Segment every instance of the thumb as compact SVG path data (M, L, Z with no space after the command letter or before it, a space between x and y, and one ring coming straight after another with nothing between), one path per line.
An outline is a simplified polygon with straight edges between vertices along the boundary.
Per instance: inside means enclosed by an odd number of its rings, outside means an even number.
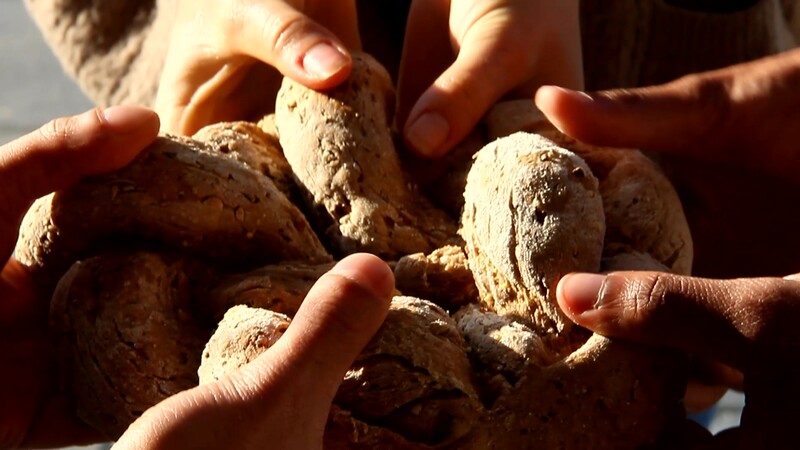
M355 0L314 0L303 2L272 1L250 2L245 6L246 10L240 17L239 28L231 34L233 46L241 52L274 66L283 74L313 89L329 89L341 83L349 76L352 63L348 49L360 49L356 14ZM302 11L294 8L291 3L305 3Z
M593 145L642 149L732 164L739 167L754 168L795 180L798 163L795 147L800 134L794 123L798 120L797 103L800 99L800 91L796 88L800 75L800 51L791 51L782 54L714 71L690 75L666 84L640 88L603 91L588 94L552 86L541 87L536 95L536 104L554 125L567 135Z
M560 307L575 322L599 334L677 349L705 358L719 361L746 372L750 368L768 368L759 362L769 361L768 366L772 368L779 359L775 354L785 351L786 344L798 342L800 335L796 325L800 315L800 282L789 279L763 278L720 280L697 278L654 272L613 272L607 275L589 274L569 274L558 283L557 296Z
M385 318L394 285L392 273L384 262L370 254L355 254L343 259L313 286L287 330L277 343L250 363L217 382L197 387L172 396L147 411L130 427L116 444L114 449L143 448L187 449L220 447L231 448L314 448L319 446L334 395L347 370Z
M279 366L289 373L295 386L307 392L309 398L321 398L327 401L325 413L345 373L381 325L386 316L391 296L394 291L394 277L388 266L379 258L370 254L354 254L343 259L315 283L285 333L277 343L244 369L256 372L263 370L264 365ZM298 380L309 380L308 384Z
M140 151L154 140L158 132L159 122L157 115L149 109L133 106L118 106L103 110L94 109L80 115L55 119L38 130L0 147L0 203L4 209L0 213L0 251L2 255L10 255L17 236L19 223L24 213L35 199L52 192L65 188L85 176L98 174L116 169L130 162Z

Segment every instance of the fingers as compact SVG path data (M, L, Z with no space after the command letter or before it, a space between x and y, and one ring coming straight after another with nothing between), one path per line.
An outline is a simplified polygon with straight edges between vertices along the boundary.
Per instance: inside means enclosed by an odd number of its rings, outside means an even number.
M326 89L341 83L350 74L351 58L347 49L360 47L357 29L355 2L351 0L326 0L308 1L302 13L285 1L250 2L243 5L233 18L230 24L238 30L231 37L233 46L241 52L274 66L283 74L313 89ZM328 28L311 19L319 18Z
M98 174L118 168L128 163L145 147L155 139L159 128L158 116L148 109L132 106L119 106L104 110L96 109L76 116L55 119L38 130L0 147L0 203L3 207L0 217L0 251L2 255L10 255L17 237L19 222L32 201L39 197L66 187L85 176Z
M716 80L694 75L665 85L635 89L606 91L588 94L553 86L544 86L537 91L535 99L537 105L553 124L566 134L591 144L618 147L645 148L649 150L674 151L700 145L707 140L706 133L723 124L731 107L723 80Z
M357 254L346 257L313 286L283 337L266 353L248 367L251 372L260 370L259 365L278 365L290 373L293 384L300 380L310 380L303 388L312 396L328 402L328 407L346 371L380 326L387 314L390 298L394 290L394 277L387 265L377 257L367 254Z
M560 306L569 317L577 323L600 334L678 349L704 358L716 360L745 371L771 358L770 365L777 363L776 352L797 341L796 323L800 317L800 283L790 280L774 278L719 280L696 278L653 272L615 272L607 275L587 274L569 274L559 282L557 296Z
M423 156L432 157L441 156L463 139L476 124L487 110L503 95L522 81L520 71L512 69L519 66L514 64L512 53L501 51L501 44L492 34L475 32L464 43L455 62L442 73L420 97L410 112L404 128L404 136L409 149Z
M796 105L800 99L800 90L796 87L800 79L800 51L792 51L775 56L710 72L691 75L663 85L635 89L603 91L588 94L549 86L543 87L536 93L536 104L563 133L591 144L618 147L639 148L719 162L732 163L740 167L761 169L793 179L800 164L794 144L800 135L794 125L800 118Z
M355 0L305 0L234 0L223 2L213 0L179 1L177 18L173 30L156 100L156 109L162 118L164 131L189 135L206 125L220 121L253 120L273 110L276 92L281 85L281 73L313 89L330 89L346 79L351 69L351 59L348 49L360 48L356 17Z
M580 88L582 81L578 19L578 3L574 1L550 2L535 0L516 0L489 2L470 0L416 0L410 9L399 84L400 104L397 124L402 127L408 148L423 156L436 157L444 154L464 138L475 126L490 107L505 95L530 96L542 83L555 83Z
M404 38L398 83L397 125L404 131L407 147L424 156L425 149L431 146L421 141L425 136L422 129L415 132L419 135L409 138L406 129L410 127L409 115L420 97L455 60L455 56L451 43L450 33L447 26L449 14L449 2L440 0L414 0L410 5ZM449 124L445 122L442 126L445 130L439 131L435 128L431 131L440 135L429 139L432 141L437 138L441 140L441 136L449 134ZM416 116L420 116L420 111L416 111ZM420 142L414 143L414 139Z

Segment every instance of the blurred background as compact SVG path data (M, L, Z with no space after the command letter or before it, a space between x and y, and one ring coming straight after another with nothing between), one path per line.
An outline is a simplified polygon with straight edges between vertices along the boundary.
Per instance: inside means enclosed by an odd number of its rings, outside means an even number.
M0 142L4 143L37 127L55 117L74 114L90 108L91 104L76 85L64 75L59 64L43 41L39 31L28 16L22 0L0 0Z
M53 118L82 112L92 107L91 103L72 80L64 74L58 62L44 42L37 28L29 17L21 0L0 0L0 145L35 129ZM714 410L697 418L715 432L738 424L743 400L741 394L729 392ZM107 449L108 444L83 448L87 450Z

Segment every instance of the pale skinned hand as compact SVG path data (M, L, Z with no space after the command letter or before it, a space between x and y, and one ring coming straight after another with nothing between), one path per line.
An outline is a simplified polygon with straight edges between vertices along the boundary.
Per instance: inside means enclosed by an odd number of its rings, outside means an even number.
M33 283L28 272L12 255L23 215L36 198L68 186L83 177L113 170L127 164L156 137L159 127L158 117L151 111L137 107L114 107L104 110L93 110L78 116L58 119L27 135L0 148L0 254L4 255L4 266L0 275L0 448L31 447L49 447L87 443L99 439L99 435L77 419L69 399L58 393L56 359L47 331L48 305L35 301Z
M493 104L505 96L530 97L540 85L555 84L579 90L583 85L578 0L414 0L411 4L405 38L399 83L398 125L403 131L407 146L420 155L434 157L441 156L451 149L469 133Z
M189 135L208 124L230 120L253 120L274 108L275 96L283 74L311 88L318 89L330 88L344 81L350 73L351 59L348 49L360 48L354 0L178 0L177 15L173 28L155 107L161 117L164 131Z
M441 156L467 135L487 110L503 96L529 96L542 84L554 83L574 88L583 86L577 0L552 1L546 0L413 0L408 18L399 83L398 123L410 148L423 156ZM202 0L198 1L180 0L156 103L165 131L190 135L207 124L225 120L252 120L272 109L281 73L313 89L330 89L345 80L351 71L350 49L361 49L354 0Z
M662 86L584 94L551 87L541 89L536 96L537 105L563 132L590 144L647 149L663 159L681 195L693 233L696 251L695 273L712 279L651 272L615 272L607 275L569 274L559 282L558 299L561 308L577 323L603 335L682 350L702 359L719 362L741 372L746 402L740 429L722 435L706 448L796 448L795 418L800 395L796 380L800 379L800 264L799 216L793 210L800 200L800 109L800 52L794 51L721 70L689 76Z
M314 285L286 332L276 344L249 364L216 382L179 393L151 408L126 431L113 449L254 449L272 448L292 450L321 449L323 433L334 396L347 370L381 324L387 313L390 297L394 289L394 279L388 266L374 255L356 254L343 259Z

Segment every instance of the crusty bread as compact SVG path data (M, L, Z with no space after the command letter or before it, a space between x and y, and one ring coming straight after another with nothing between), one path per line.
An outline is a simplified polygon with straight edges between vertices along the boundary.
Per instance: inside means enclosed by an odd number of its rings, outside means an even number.
M363 250L391 260L410 253L429 252L450 242L456 235L455 221L414 192L414 188L402 171L390 130L391 110L394 95L389 75L374 59L364 54L354 53L352 74L347 81L330 91L316 92L286 77L278 94L275 117L281 144L295 174L306 191L311 210L316 212L318 226L339 256Z
M498 103L487 115L485 121L489 138L493 139L521 131L539 134L553 141L561 147L576 153L585 160L598 180L606 218L605 257L611 257L619 253L641 252L648 253L675 273L690 274L693 256L693 244L690 231L677 193L668 179L654 162L638 151L630 149L616 149L591 146L569 137L558 131L536 107L531 100L516 100Z
M467 359L463 340L453 321L444 310L429 302L411 297L394 297L383 325L346 374L334 401L331 428L326 436L327 448L366 448L370 445L384 446L394 441L400 448L422 448L445 446L464 441L473 431L484 411L472 382L471 368ZM200 369L201 383L212 382L256 358L279 338L290 322L287 316L258 308L237 305L227 313L206 347Z
M449 245L435 250L429 254L419 253L404 256L394 265L395 287L405 295L427 299L449 311L453 312L463 305L477 302L478 298L477 288L465 254L461 246Z
M202 354L202 358L197 372L200 384L207 384L218 380L238 368L254 360L278 341L290 324L290 318L284 314L261 308L253 308L243 305L238 305L230 308L219 323L214 333L206 344Z
M245 273L232 275L225 278L207 294L203 300L196 305L198 312L215 324L219 322L229 309L237 305L244 305L256 308L262 308L293 317L308 292L316 281L333 266L333 263L318 264L284 263L265 266Z
M564 274L574 271L595 272L599 271L605 229L603 208L597 181L581 158L559 147L553 142L533 134L517 133L488 144L477 155L469 175L465 192L465 204L461 226L470 266L479 290L482 304L487 308L531 326L539 335L556 337L569 331L572 324L559 309L555 300L555 285Z
M195 133L191 138L203 142L212 148L215 153L232 158L244 164L270 178L284 195L291 199L298 194L291 168L284 156L278 140L277 134L267 134L264 127L248 122L221 122L204 127Z
M289 201L270 179L233 159L221 157L205 144L187 138L161 137L128 166L108 175L85 179L68 189L44 197L36 202L23 220L16 255L45 285L52 286L74 261L110 248L135 244L169 248L190 253L232 267L254 267L271 262L290 260L327 263L331 258L311 228L302 212Z
M532 102L500 105L486 119L488 133L507 133L520 127L528 132L505 135L482 147L471 162L465 159L484 136L481 128L453 162L452 174L433 164L409 177L401 169L390 130L391 87L387 74L373 59L355 52L352 77L339 88L318 93L286 80L274 116L259 123L222 123L203 129L194 138L162 137L129 166L113 174L87 180L36 205L27 218L18 256L36 273L57 277L79 258L61 282L50 309L53 328L60 333L65 368L83 417L107 436L118 436L143 410L176 391L191 386L204 342L200 380L207 384L256 359L279 339L314 282L334 263L324 244L338 257L358 250L378 253L392 265L401 293L393 299L385 322L348 371L334 400L323 441L326 449L460 449L556 448L564 450L638 448L658 444L659 433L683 420L681 400L686 379L685 358L679 354L599 337L570 322L559 309L553 291L565 272L628 269L687 270L692 245L670 185L657 169L637 152L590 147L561 135L540 117L528 115ZM426 189L449 185L442 199L452 214L462 204L453 193L464 192L460 237L455 235L455 219L429 203L410 179L420 180ZM302 187L314 228L309 223L283 183ZM268 134L277 127L287 153L285 162ZM409 157L404 168L415 170Z
M67 368L63 372L74 395L78 416L110 439L117 439L130 424L148 408L173 394L197 385L196 369L200 361L200 352L211 333L199 326L191 311L190 301L198 280L204 277L202 268L182 259L151 253L135 253L99 256L74 264L60 282L53 298L50 317L51 325L61 339L63 361Z

